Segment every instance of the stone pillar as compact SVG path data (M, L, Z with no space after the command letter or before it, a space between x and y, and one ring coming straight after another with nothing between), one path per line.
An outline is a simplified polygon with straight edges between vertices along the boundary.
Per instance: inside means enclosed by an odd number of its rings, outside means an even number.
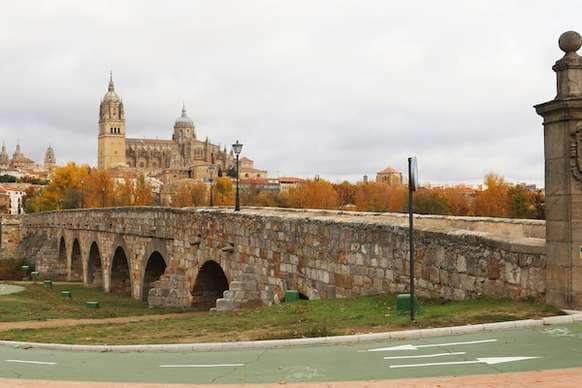
M21 241L21 216L14 216L4 215L0 217L0 259L4 258L11 259L18 258L16 252L17 249Z
M536 112L543 117L544 133L546 212L546 302L562 307L578 308L582 307L582 57L577 54L577 50L582 46L582 38L577 32L569 31L559 37L559 47L566 54L552 66L557 76L557 96L552 100L535 106Z

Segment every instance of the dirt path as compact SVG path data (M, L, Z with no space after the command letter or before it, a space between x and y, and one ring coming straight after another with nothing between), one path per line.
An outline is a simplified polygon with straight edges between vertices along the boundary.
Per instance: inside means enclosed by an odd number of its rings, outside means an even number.
M174 313L172 314L146 315L96 319L57 319L42 321L31 321L9 322L0 322L0 332L15 329L36 329L43 328L66 327L84 325L95 325L111 323L127 323L145 321L156 321L171 318L182 318L194 315L198 313Z
M497 374L469 376L387 380L377 381L342 382L314 383L289 383L284 385L276 384L224 385L220 384L212 385L192 385L172 384L171 387L222 388L246 387L265 388L278 388L282 387L295 388L392 388L435 387L444 387L451 388L462 387L495 388L499 387L510 388L535 387L570 388L579 388L582 377L582 368ZM31 388L35 387L52 388L115 388L128 387L159 388L171 386L166 384L147 384L80 382L71 382L35 380L0 379L0 386L14 388Z

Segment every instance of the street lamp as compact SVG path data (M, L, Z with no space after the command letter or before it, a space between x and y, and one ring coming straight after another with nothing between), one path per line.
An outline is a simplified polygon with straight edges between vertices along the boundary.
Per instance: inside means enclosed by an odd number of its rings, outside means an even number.
M241 152L243 145L237 140L232 146L234 152L236 156L236 194L235 211L240 211L240 201L239 176L239 156Z
M81 201L80 206L82 208L84 208L84 187L85 183L84 179L81 179L80 182L81 186L80 187L80 194L81 196L80 203Z
M213 207L214 205L213 194L213 178L216 170L216 166L215 165L211 165L208 167L210 186L210 207Z
M418 177L417 157L408 157L408 189L409 193L408 198L409 226L409 255L410 277L410 319L414 322L416 318L415 281L415 257L414 234L414 229L413 218L414 220L413 194L418 188L419 184Z

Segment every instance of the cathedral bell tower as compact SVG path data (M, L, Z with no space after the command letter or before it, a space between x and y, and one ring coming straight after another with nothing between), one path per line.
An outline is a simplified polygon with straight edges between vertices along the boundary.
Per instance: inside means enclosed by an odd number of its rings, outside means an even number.
M123 103L115 91L111 73L107 92L100 103L99 122L98 149L98 169L103 170L122 166L126 166L125 120Z

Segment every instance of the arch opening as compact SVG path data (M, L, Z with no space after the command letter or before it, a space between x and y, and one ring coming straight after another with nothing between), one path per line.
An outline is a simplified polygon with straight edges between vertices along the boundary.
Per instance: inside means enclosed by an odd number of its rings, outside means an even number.
M61 264L64 263L66 263L67 256L66 251L66 245L64 237L61 237L59 245L58 255L58 259Z
M110 288L111 292L127 295L131 295L131 285L129 265L124 249L120 246L115 250L111 265L111 277Z
M81 281L83 276L83 270L82 257L81 253L80 246L78 239L74 239L71 255L70 278L73 281Z
M87 278L87 282L88 286L93 287L99 287L103 286L103 276L102 263L100 253L97 245L94 241L90 247L88 263Z
M227 278L221 266L216 262L211 260L204 263L201 267L196 278L192 293L192 307L211 308L216 305L216 300L223 297L224 293L229 287Z
M165 271L167 266L165 261L162 255L158 251L154 251L150 256L147 263L144 275L143 282L143 287L142 298L146 303L148 300L148 295L150 290L154 287L154 283L158 281Z

